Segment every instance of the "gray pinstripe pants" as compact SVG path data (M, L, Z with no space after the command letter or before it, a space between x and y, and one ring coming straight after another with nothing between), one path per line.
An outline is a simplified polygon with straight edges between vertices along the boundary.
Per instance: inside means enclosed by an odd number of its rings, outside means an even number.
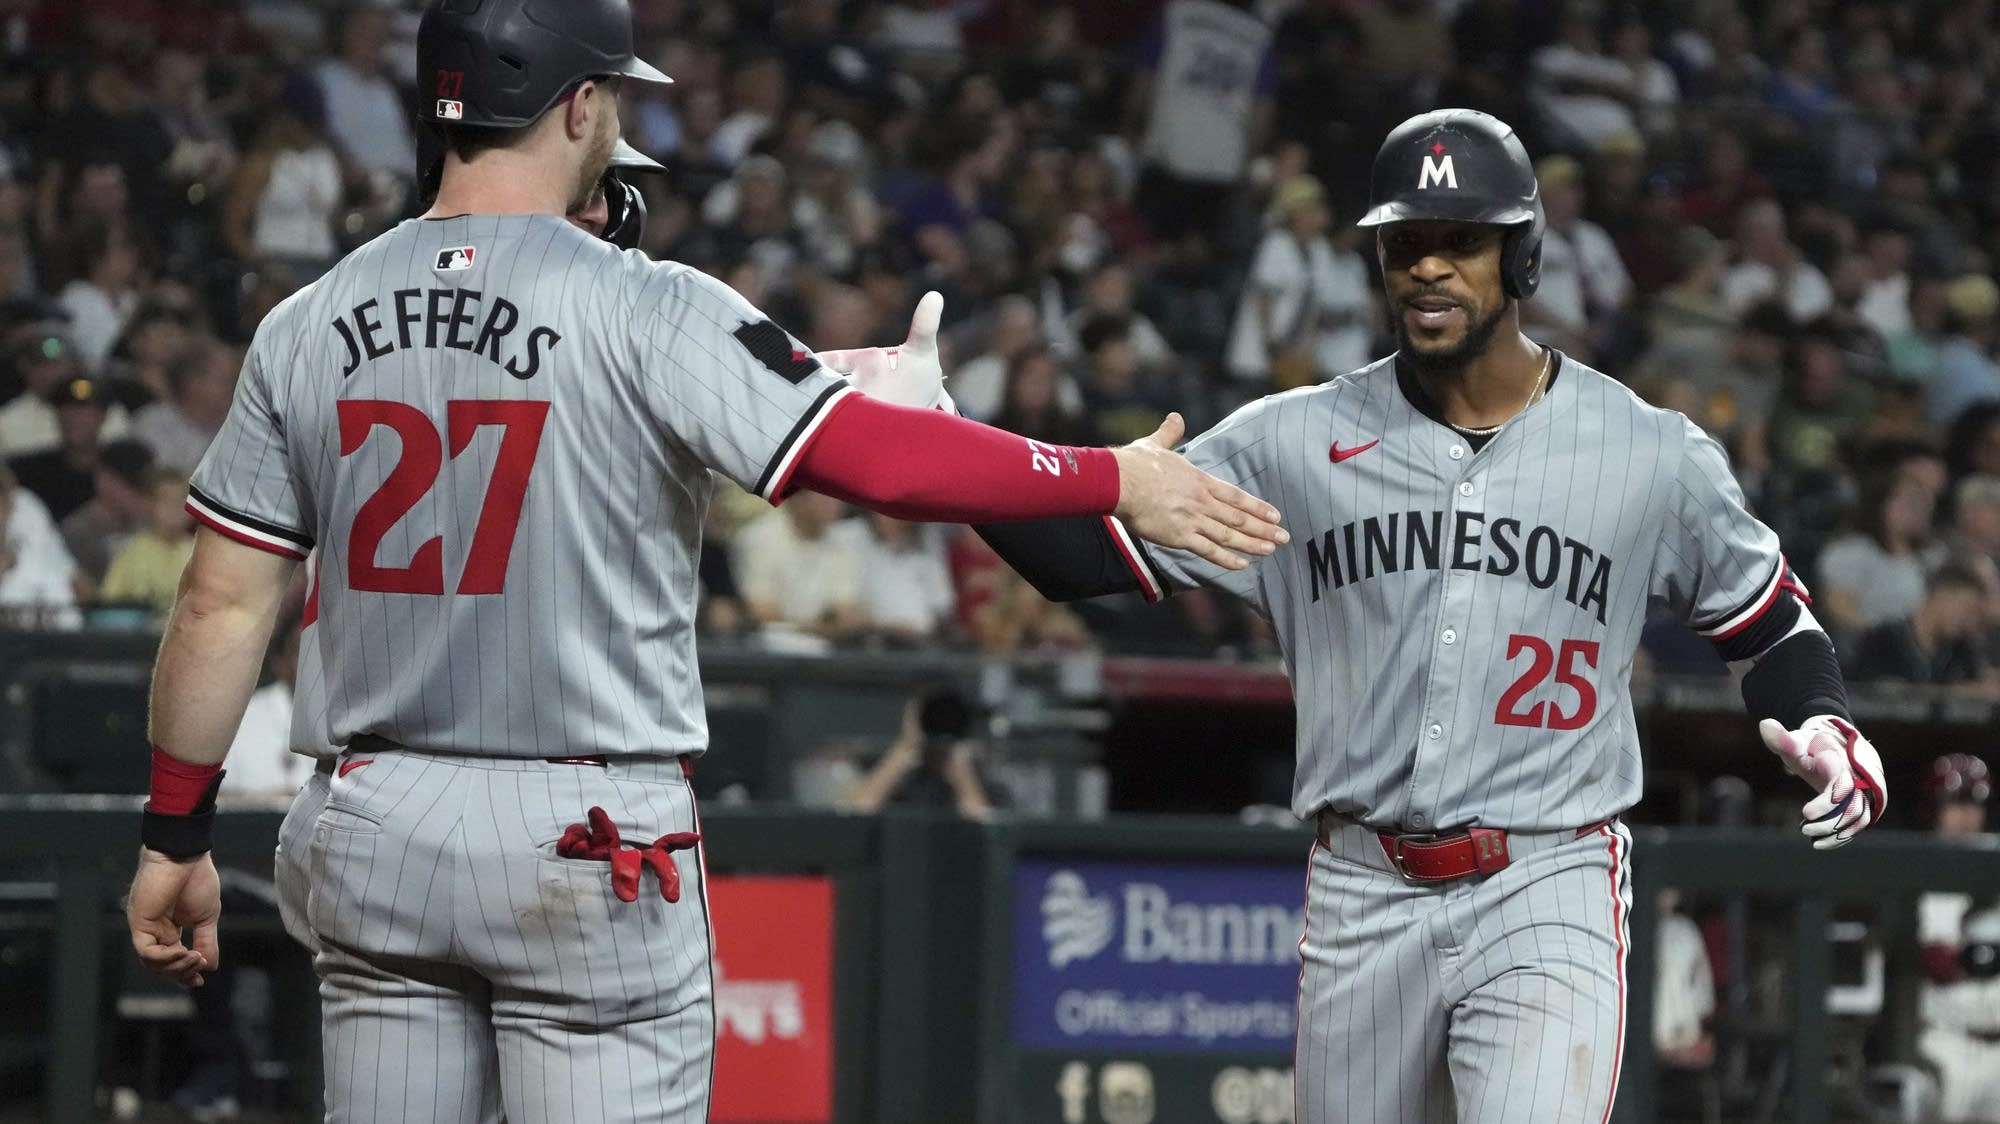
M1489 877L1429 885L1409 885L1395 873L1374 833L1356 825L1337 826L1311 856L1296 1058L1296 1118L1299 1124L1600 1124L1608 1118L1623 1047L1630 835L1616 823L1579 836L1573 832L1512 836L1510 866Z
M696 830L694 799L676 758L625 759L603 766L395 751L343 755L346 775L317 773L299 795L281 830L277 880L287 927L313 951L319 983L329 1124L409 1122L576 1124L617 1121L690 1124L706 1120L713 1060L714 1022L705 877L698 851L674 854L684 887L678 905L663 901L653 872L644 873L637 902L620 902L611 891L609 864L556 857L556 839L592 805L605 807L628 842L648 843L664 832Z

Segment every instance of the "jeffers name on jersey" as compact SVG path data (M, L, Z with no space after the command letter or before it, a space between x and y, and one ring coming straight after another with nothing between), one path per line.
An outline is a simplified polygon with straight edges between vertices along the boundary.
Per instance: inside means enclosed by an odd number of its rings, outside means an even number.
M553 349L562 337L554 328L538 325L528 330L516 349L502 350L521 323L518 305L501 296L492 296L481 319L480 304L487 299L479 290L463 288L397 289L392 295L390 321L385 325L381 300L372 298L355 306L330 324L344 345L347 358L340 373L344 379L358 370L365 359L371 361L417 346L476 352L520 380L530 379L539 371L544 352ZM414 330L421 324L421 336Z
M1518 574L1538 589L1549 589L1567 575L1564 598L1579 609L1593 609L1600 625L1606 623L1606 604L1611 582L1611 557L1544 524L1524 532L1522 519L1499 517L1489 524L1483 511L1453 512L1453 533L1448 544L1442 541L1446 512L1414 510L1352 521L1307 538L1305 554L1312 602L1319 602L1322 592L1378 576L1420 568L1435 571L1447 565L1454 570L1480 571L1502 578Z

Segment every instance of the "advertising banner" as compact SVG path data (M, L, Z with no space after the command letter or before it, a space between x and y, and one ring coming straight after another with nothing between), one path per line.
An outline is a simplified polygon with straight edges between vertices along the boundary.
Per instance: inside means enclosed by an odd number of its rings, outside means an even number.
M1068 861L1024 858L1016 867L1013 891L1013 1029L1016 1046L1063 1051L1290 1053L1295 1030L1299 961L1297 947L1305 926L1303 865L1269 865Z
M833 887L826 877L715 877L710 880L709 901L714 926L717 1033L716 1069L712 1121L799 1124L830 1121L832 1114L833 1034Z

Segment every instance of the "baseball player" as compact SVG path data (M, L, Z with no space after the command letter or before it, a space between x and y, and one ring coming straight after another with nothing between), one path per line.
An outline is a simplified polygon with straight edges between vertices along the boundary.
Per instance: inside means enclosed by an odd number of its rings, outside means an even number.
M1508 126L1483 113L1451 109L1415 116L1389 134L1373 165L1368 213L1399 345L1395 355L1322 385L1269 396L1242 408L1186 448L1193 463L1271 498L1289 513L1292 542L1240 571L1137 542L1116 517L981 528L997 550L1052 598L1211 587L1241 598L1272 618L1299 708L1294 812L1314 823L1296 1055L1297 1119L1304 1122L1603 1122L1614 1098L1625 1026L1629 835L1617 818L1641 797L1641 759L1627 683L1649 607L1666 605L1732 662L1750 662L1742 693L1768 747L1818 792L1804 807L1804 831L1819 849L1842 845L1880 816L1886 800L1878 754L1850 722L1835 654L1770 530L1746 512L1722 450L1682 415L1649 407L1615 381L1523 336L1518 311L1536 287L1544 220L1528 155Z
M617 84L669 80L634 54L627 0L438 0L421 21L417 54L428 119L449 149L432 209L368 243L271 313L252 342L229 418L196 471L188 506L203 525L158 657L152 699L153 780L127 913L135 948L147 967L191 986L218 962L216 873L207 853L220 767L293 566L317 550L316 647L333 757L300 855L278 865L281 880L306 879L302 908L321 985L327 1112L332 1121L698 1121L706 1116L715 1029L699 826L685 775L707 742L694 649L695 556L714 469L774 502L804 486L904 518L958 521L1119 514L1143 536L1230 569L1277 548L1276 510L1175 455L1177 417L1146 441L1112 450L1040 445L936 411L893 406L859 392L727 287L689 268L618 250L562 218L589 205L619 135Z
M2000 1120L2000 902L1989 896L1934 892L1923 894L1917 901L1918 930L1927 976L1920 994L1921 1031L1917 1044L1919 1054L1935 1068L1939 1081L1938 1119L1955 1124ZM1944 839L1963 840L1983 835L1992 779L1984 761L1968 753L1949 753L1934 759L1923 790L1934 833Z

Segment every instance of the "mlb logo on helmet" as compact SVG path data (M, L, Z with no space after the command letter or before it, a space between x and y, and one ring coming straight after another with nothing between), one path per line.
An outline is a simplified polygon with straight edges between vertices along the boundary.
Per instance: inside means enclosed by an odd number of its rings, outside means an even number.
M462 101L447 99L438 99L436 103L435 114L438 118L446 120L459 120L463 118L464 110Z
M472 267L477 249L472 246L464 246L440 250L433 268L438 271L462 271Z

